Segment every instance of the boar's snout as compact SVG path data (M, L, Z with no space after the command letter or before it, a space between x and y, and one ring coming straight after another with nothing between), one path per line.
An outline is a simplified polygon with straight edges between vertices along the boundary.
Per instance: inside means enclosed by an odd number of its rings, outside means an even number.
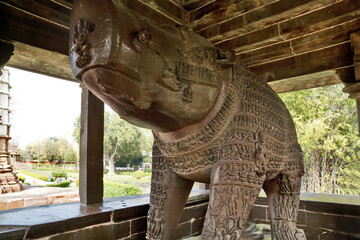
M94 67L95 66L102 66L111 65L112 62L116 61L116 56L112 55L117 52L116 49L119 45L119 36L117 29L114 25L118 24L117 15L115 11L115 6L111 0L75 0L71 16L70 27L69 55L71 68L74 75L79 80L81 80L81 76L86 70Z

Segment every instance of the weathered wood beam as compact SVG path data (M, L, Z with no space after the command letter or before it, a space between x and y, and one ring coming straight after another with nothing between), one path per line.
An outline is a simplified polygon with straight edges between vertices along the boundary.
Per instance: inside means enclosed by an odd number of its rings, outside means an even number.
M285 40L292 39L331 27L340 24L360 18L360 5L359 1L351 0L343 0L333 5L333 0L317 1L302 0L300 1L292 1L280 0L263 7L258 8L243 14L208 27L199 31L200 34L211 41L215 44L233 44L237 39L249 34L256 35L256 31L260 35L264 28L268 28L273 25L278 25L279 31L279 35ZM241 49L241 44L234 47ZM302 3L302 5L296 5ZM349 5L352 7L347 7Z
M203 7L208 4L215 2L217 0L185 0L181 1L177 0L178 4L182 6L185 10L189 11L189 12Z
M73 4L74 0L50 0L57 3L61 5L70 9L72 9Z
M189 27L198 32L202 33L204 37L211 37L206 35L203 31L208 31L211 36L212 35L215 35L219 33L210 33L213 30L205 30L211 28L218 25L227 20L235 18L251 10L271 3L278 0L250 0L246 1L240 0L236 0L234 1L214 1L209 4L203 6L190 12L189 21Z
M159 11L171 18L182 24L186 25L188 21L188 12L184 10L184 8L170 0L152 0L148 1L142 0L138 0L141 2L149 6L155 10Z
M47 20L21 10L3 2L0 2L0 38L23 43L48 50L57 52L63 54L68 55L68 40L69 30L65 27L55 24L53 24Z
M294 55L294 54L291 47L290 41L285 41L287 42L281 41L283 42L267 45L268 46L252 49L248 51L241 52L237 54L237 58L240 62L241 63L247 66L256 65L267 62L277 60L281 58L285 58Z
M354 70L355 74L356 81L360 81L360 32L355 32L350 35L351 39L351 42L353 49Z
M327 86L335 84L339 84L346 80L354 79L353 67L346 67L342 68L313 73L286 79L275 81L269 82L269 85L278 93L296 91L313 88Z
M9 60L10 58L13 54L14 49L14 45L13 44L6 41L4 41L0 39L0 69L4 67ZM1 76L1 72L0 70L0 74Z
M94 95L84 86L82 92L81 115L80 148L80 181L79 185L80 199L80 203L84 205L101 204L103 201L103 145L104 123L104 103Z
M236 8L229 7L227 11L233 11L220 17L224 21L219 21L200 30L198 30L199 33L210 40L214 43L239 35L260 29L270 25L284 21L304 14L304 13L318 9L333 3L335 0L325 0L321 1L315 0L298 0L296 1L280 0L272 1L263 4L261 0L256 2L251 10L251 8L239 13ZM195 27L196 22L189 24ZM218 18L213 19L216 21L219 17Z
M258 31L251 32L247 34L225 41L219 43L214 45L224 50L233 50L238 52L251 50L252 49L257 48L276 43L284 41L280 34L279 29L277 25L272 25L262 29Z
M3 0L3 2L16 8L20 9L25 12L35 15L48 20L54 23L64 26L69 27L71 9L64 6L55 2L47 0L27 0L23 1L13 0Z
M15 47L14 54L6 65L20 69L33 72L50 76L62 79L71 81L75 81L69 65L69 58L67 55L54 52L24 44L23 43L15 42Z
M158 23L171 24L177 24L186 25L187 21L176 16L175 16L155 3L154 0L150 2L151 1L143 0L124 0L123 2L125 6L132 10L139 13L145 17L150 19ZM188 13L183 12L184 18L188 18L187 17L184 16Z
M270 44L263 47L255 48L256 44L261 45L257 42L251 45L246 45L237 52L237 57L240 62L248 66L261 64L265 62L274 61L278 59L288 57L292 55L296 55L315 50L349 41L350 33L360 29L360 19L356 19L343 23L301 37L273 44Z
M342 23L356 19L360 18L360 1L356 0L343 0L330 5L326 7L320 9L316 11L312 11L308 13L295 18L290 19L279 24L281 35L286 39L290 39L314 32Z
M278 60L257 65L251 66L250 69L256 73L266 78L268 82L285 79L328 70L353 66L352 54L350 41L340 44L314 51L301 54Z

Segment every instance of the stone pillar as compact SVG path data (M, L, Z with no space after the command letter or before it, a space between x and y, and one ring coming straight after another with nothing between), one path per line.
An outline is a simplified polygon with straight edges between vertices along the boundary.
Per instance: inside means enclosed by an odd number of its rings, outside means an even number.
M9 121L10 107L9 109L10 101L10 95L9 91L11 87L9 83L9 71L1 68L0 85L0 188L1 186L0 194L4 193L15 192L19 192L22 188L22 186L18 179L10 162L10 155L8 147L8 143L11 138L9 137L10 133L10 125Z

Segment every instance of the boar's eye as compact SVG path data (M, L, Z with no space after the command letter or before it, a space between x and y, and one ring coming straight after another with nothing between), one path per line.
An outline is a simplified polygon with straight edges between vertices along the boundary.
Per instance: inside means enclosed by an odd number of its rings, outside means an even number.
M150 31L147 30L147 29L143 29L145 30L140 30L142 31L138 32L138 38L141 43L146 44L151 41L151 36Z

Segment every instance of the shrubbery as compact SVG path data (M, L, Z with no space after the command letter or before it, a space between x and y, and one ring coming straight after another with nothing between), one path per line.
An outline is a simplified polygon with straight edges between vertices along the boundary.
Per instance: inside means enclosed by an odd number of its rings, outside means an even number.
M146 173L152 173L152 169L150 168L145 168L144 171Z
M129 184L124 184L111 182L105 181L104 184L104 192L103 197L106 198L116 197L132 195L137 195L142 193L142 191L137 187L133 185Z
M44 186L46 187L60 187L64 188L69 187L70 183L71 182L60 182L62 183L58 183L48 184Z
M67 177L67 173L64 171L59 171L55 172L52 172L51 175L56 178L63 178Z

